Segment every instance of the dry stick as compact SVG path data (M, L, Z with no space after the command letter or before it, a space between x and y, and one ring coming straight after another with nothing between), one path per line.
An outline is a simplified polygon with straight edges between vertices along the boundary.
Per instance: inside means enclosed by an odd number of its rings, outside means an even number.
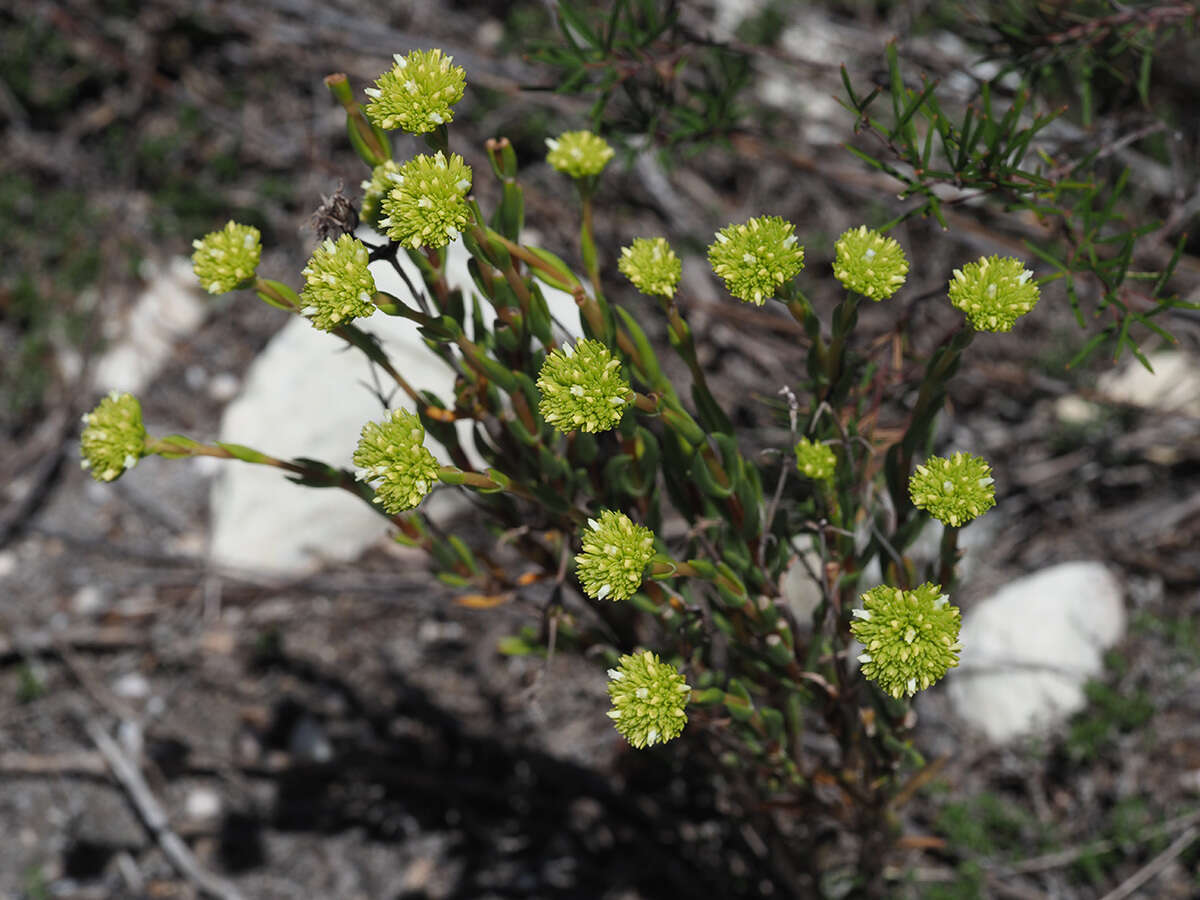
M1178 856L1183 853L1200 834L1196 827L1192 826L1182 834L1165 850L1100 900L1124 900L1144 884L1157 876Z
M1119 845L1117 841L1107 839L1028 859L1011 864L990 869L988 875L996 877L1007 877L1058 868L1075 862L1086 855L1103 853ZM1182 828L1191 828L1200 822L1200 810L1195 810L1169 820L1156 827L1146 829L1136 840L1140 842L1157 835L1169 834Z
M236 887L204 869L181 838L171 830L167 816L147 785L139 770L101 726L87 717L82 723L89 737L105 760L114 777L123 788L145 826L153 835L164 854L178 873L194 885L202 894L221 900L246 900Z

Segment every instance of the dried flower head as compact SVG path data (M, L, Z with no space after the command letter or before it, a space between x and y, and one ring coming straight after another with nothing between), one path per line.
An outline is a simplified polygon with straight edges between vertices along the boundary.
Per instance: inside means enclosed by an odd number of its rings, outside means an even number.
M836 467L836 455L831 447L823 443L813 442L806 438L801 438L794 448L798 469L807 477L815 481L828 481L833 478Z
M718 232L708 250L708 259L715 273L723 279L730 293L741 300L761 305L775 294L779 287L800 272L804 263L804 248L798 245L792 224L778 217L754 217L744 224L730 225Z
M320 206L315 210L310 218L310 224L321 241L331 238L336 238L344 234L353 234L359 222L357 213L349 198L344 193L340 182L337 188L330 196L322 195Z
M440 467L434 456L424 445L425 430L418 416L404 409L397 409L384 421L365 424L352 460L359 468L357 479L369 482L378 481L374 502L380 504L391 515L416 507L437 482Z
M394 54L394 66L379 77L374 88L368 88L365 92L371 99L366 108L366 115L379 127L386 130L399 128L414 134L428 133L453 120L452 106L464 95L465 73L463 68L452 64L452 58L436 48L428 51L413 51L405 56Z
M681 276L682 264L664 237L652 238L637 238L630 247L622 248L618 266L619 271L629 279L639 291L645 294L672 297Z
M949 298L953 306L964 312L973 328L978 331L1009 332L1018 318L1032 310L1039 300L1040 291L1033 279L1033 272L1025 268L1021 260L994 255L965 265L954 272L948 288Z
M211 294L225 293L247 284L253 279L261 256L260 232L256 228L229 221L221 230L215 231L193 241L194 252L192 258L193 270L202 286Z
M621 656L617 668L608 670L608 691L614 707L607 713L616 728L633 746L639 749L659 743L664 743L679 736L687 722L686 709L691 690L684 677L672 664L660 661L656 654L649 651Z
M546 159L549 164L558 171L574 178L580 178L598 175L605 167L614 154L613 150L604 139L587 130L565 132L554 139L547 139L546 144L549 149Z
M860 226L844 232L835 244L836 258L833 266L835 276L848 289L876 301L890 297L904 284L909 268L909 264L902 249L897 241L865 226Z
M369 255L367 248L355 238L343 233L337 240L327 239L316 249L302 273L306 281L301 297L311 315L314 326L320 330L329 331L348 320L371 315L377 309L371 300L377 288L368 267Z
M399 176L400 168L391 158L373 168L371 177L360 183L364 193L359 213L360 220L373 228L380 229L379 220L382 215L381 203L384 196L396 185L392 176Z
M440 150L435 156L418 155L400 167L397 173L388 175L393 185L380 201L385 216L377 221L389 238L414 249L423 247L438 248L446 246L470 224L472 214L466 198L472 184L472 171L459 154L451 154L448 160Z
M136 464L145 453L146 433L142 420L140 404L132 394L113 391L101 401L95 409L81 418L84 426L81 436L81 467L90 471L96 481L111 482Z
M644 526L634 524L626 514L611 510L604 510L597 519L590 519L581 537L582 551L576 557L577 573L586 594L594 599L628 600L641 587L645 567L655 553L653 532Z
M545 421L561 431L601 432L611 430L619 423L630 400L630 386L621 373L620 363L600 340L582 339L573 346L565 346L548 354L540 370L537 385L542 394L539 410Z
M862 594L863 608L853 610L852 634L865 646L865 652L858 657L864 676L873 681L894 698L909 696L934 684L950 669L958 665L960 617L958 608L950 604L938 585L927 583L910 592L882 584Z
M958 527L981 515L995 505L995 490L990 465L983 458L959 451L949 458L931 457L924 464L917 467L909 481L909 494L914 505L929 512L933 516L947 525Z

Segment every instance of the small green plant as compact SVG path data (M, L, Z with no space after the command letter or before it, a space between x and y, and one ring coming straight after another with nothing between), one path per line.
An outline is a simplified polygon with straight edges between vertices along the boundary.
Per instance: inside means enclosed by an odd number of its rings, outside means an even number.
M490 139L485 149L500 200L488 215L475 197L476 175L450 147L452 114L466 77L450 58L433 49L399 57L359 104L345 76L331 75L326 84L345 111L349 140L367 167L363 215L381 234L331 234L311 254L300 290L256 273L261 249L258 229L233 222L197 241L193 261L199 283L213 293L243 289L362 353L397 387L405 402L360 430L352 471L307 458L280 459L243 445L147 434L135 397L115 393L88 415L80 442L85 464L99 481L113 481L146 457L215 457L274 467L299 484L348 490L389 520L400 542L427 550L435 575L478 607L501 602L540 580L577 599L548 607L557 645L607 663L615 730L639 750L685 738L705 746L726 776L751 789L758 803L798 810L820 805L814 783L827 780L853 805L863 847L855 882L878 881L889 829L888 806L911 754L909 700L957 666L959 613L951 601L959 529L996 502L988 462L969 454L932 458L933 430L949 384L977 330L1007 332L1037 305L1040 283L1019 259L987 258L944 273L948 301L965 315L897 395L912 397L901 428L885 431L863 413L884 383L854 338L860 304L886 302L905 286L911 265L899 242L864 226L841 235L832 273L806 270L802 233L780 216L760 216L716 230L707 257L734 301L778 308L795 319L806 337L789 386L790 436L770 454L754 457L710 390L677 296L681 264L665 237L636 235L614 265L597 248L591 219L613 151L599 135L579 130L549 138L547 160L568 179L579 207L580 276L552 249L527 244L516 154L507 139ZM414 321L428 347L456 373L451 394L418 391L365 327L380 314ZM504 549L447 534L426 516L423 499L436 490L473 491L479 512L507 536ZM656 300L672 347L691 373L689 401L667 376L639 321L618 300L629 291L617 274ZM810 621L799 622L782 595L782 575L801 556L796 547L818 554L820 601ZM924 574L904 554L932 513L944 523L940 559ZM370 267L397 266L402 255L418 267L422 279L399 297L379 290ZM833 275L846 290L828 322L808 300L802 281ZM552 320L542 285L569 293L579 310L576 338ZM422 135L430 152L395 161L387 131L398 125ZM453 284L447 274L448 245L456 240L470 256L471 284ZM810 731L827 735L835 751L814 752L804 738ZM527 635L505 643L505 653L534 652ZM877 563L885 583L865 583L864 573ZM264 635L260 657L278 648Z
M1149 722L1155 711L1153 701L1145 691L1135 686L1123 683L1122 675L1126 665L1123 657L1111 652L1106 659L1108 673L1106 679L1090 681L1085 686L1088 707L1071 721L1065 744L1067 753L1073 762L1082 763L1093 762L1115 745L1121 735L1136 732Z

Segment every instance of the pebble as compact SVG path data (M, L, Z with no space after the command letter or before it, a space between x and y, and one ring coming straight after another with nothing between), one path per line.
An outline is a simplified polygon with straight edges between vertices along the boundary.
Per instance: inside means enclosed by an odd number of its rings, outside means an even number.
M1055 728L1086 706L1085 683L1103 674L1103 652L1122 638L1127 624L1121 583L1100 561L1077 561L1055 565L1011 582L991 597L965 611L962 628L960 666L948 674L946 684L953 707L960 718L998 743Z

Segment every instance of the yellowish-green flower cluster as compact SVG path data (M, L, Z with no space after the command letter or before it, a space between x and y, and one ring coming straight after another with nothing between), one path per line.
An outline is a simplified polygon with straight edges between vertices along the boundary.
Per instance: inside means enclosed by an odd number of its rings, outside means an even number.
M382 214L381 203L383 198L395 185L394 176L398 176L400 172L399 167L392 158L373 168L370 178L360 182L364 193L359 214L360 221L374 228L378 228Z
M414 134L428 133L453 120L452 106L464 95L465 73L461 67L452 65L452 57L444 55L440 48L426 51L413 51L405 56L394 55L394 67L379 77L374 88L365 89L371 99L366 108L366 114L378 127L388 130L399 128Z
M848 289L876 301L890 297L904 284L909 268L909 264L902 249L897 241L865 226L861 226L844 232L835 244L836 256L833 266L835 276Z
M435 156L419 155L399 167L399 172L390 176L394 186L383 197L381 203L385 216L378 221L379 226L385 229L387 236L405 246L417 249L422 247L439 248L448 245L471 221L471 210L466 200L472 184L472 171L459 154L451 154L448 160L440 150Z
M864 608L853 610L852 634L864 645L865 651L858 657L864 676L873 681L894 698L909 696L934 684L950 669L958 665L960 617L959 609L950 604L938 585L927 583L910 592L881 584L862 595Z
M540 369L537 385L542 395L538 409L546 422L561 431L601 432L611 430L619 423L630 400L630 386L621 373L620 363L600 340L581 339L573 347L567 346L549 353Z
M404 409L397 409L384 421L365 424L352 460L359 469L357 476L361 481L378 482L374 502L381 505L391 515L416 507L437 482L440 467L435 457L424 445L425 430L418 416Z
M715 241L708 249L708 259L715 273L723 279L728 290L735 297L761 306L776 293L779 287L799 273L804 265L804 248L798 245L792 224L778 217L755 217L743 224L730 225L718 232Z
M976 331L1009 332L1018 318L1032 310L1039 300L1040 291L1033 279L1033 272L1025 268L1021 260L994 255L968 264L955 270L949 284L948 293L951 304L963 312Z
M621 656L617 668L608 670L608 691L614 707L607 713L616 728L633 746L639 749L659 743L664 743L679 736L687 722L686 709L691 690L684 677L672 664L660 661L655 653L644 651L637 654Z
M221 294L247 284L253 279L261 256L260 232L256 228L229 221L223 229L213 232L193 241L194 252L192 258L193 270L202 286L211 294Z
M663 237L653 238L637 238L630 247L622 248L618 266L619 271L629 279L639 291L645 294L672 297L681 276L682 266L681 261Z
M577 573L586 594L594 599L628 600L641 586L646 565L654 555L654 533L647 527L635 524L625 513L605 509L598 519L589 519L581 538L582 550L576 557Z
M944 524L958 527L981 515L995 505L995 490L990 465L983 458L959 451L949 458L931 457L924 464L917 467L909 481L909 494L914 505L927 511Z
M81 434L81 465L97 481L110 482L116 479L128 469L133 468L145 453L146 433L143 425L140 404L132 394L113 391L91 412L82 417L84 427Z
M344 233L335 241L329 237L318 247L302 272L306 283L300 297L311 312L311 321L318 330L330 331L347 320L369 316L377 309L371 300L377 288L368 267L369 252L362 242Z
M602 138L587 130L565 132L554 139L545 140L549 151L546 158L548 163L558 171L574 178L580 178L598 175L605 167L614 154L614 150Z
M833 478L836 467L836 456L832 448L825 444L819 442L815 443L806 438L801 438L794 448L797 462L797 468L807 477L815 481L828 481Z

